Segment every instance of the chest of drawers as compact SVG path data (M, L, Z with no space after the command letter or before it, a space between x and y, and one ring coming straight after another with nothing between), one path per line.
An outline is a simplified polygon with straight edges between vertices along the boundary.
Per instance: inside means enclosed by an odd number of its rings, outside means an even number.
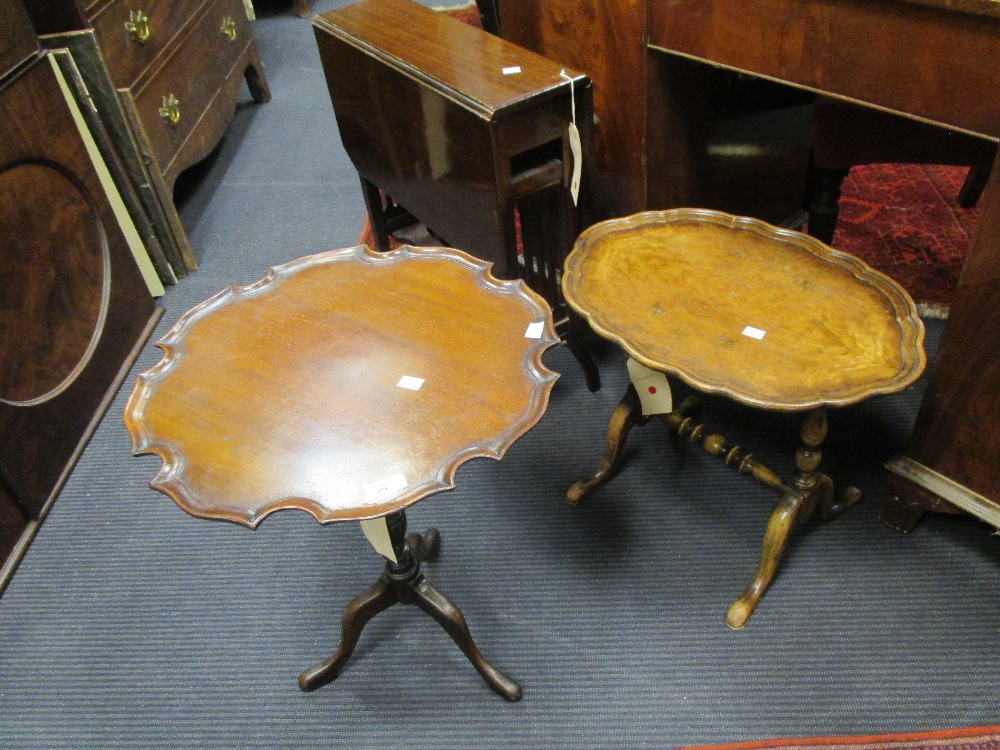
M162 278L181 277L198 266L173 202L173 187L178 174L205 157L220 140L233 115L242 80L246 78L252 97L262 103L271 96L250 28L244 0L24 0L43 45L70 49L157 239L162 246L168 268L160 268Z

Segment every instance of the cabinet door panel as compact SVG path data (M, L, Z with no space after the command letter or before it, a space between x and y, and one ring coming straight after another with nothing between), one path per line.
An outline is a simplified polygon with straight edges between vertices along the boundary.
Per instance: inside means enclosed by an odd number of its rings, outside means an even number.
M0 0L0 66L0 77L38 51L38 43L26 13L16 0Z
M94 426L154 315L153 302L129 249L48 56L44 57L0 89L0 347L5 353L0 369L0 476L21 505L34 517L57 491Z

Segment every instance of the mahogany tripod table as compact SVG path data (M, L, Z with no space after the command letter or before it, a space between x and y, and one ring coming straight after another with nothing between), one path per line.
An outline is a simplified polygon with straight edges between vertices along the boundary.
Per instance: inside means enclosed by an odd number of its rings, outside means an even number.
M772 579L792 529L818 511L825 521L837 516L860 499L860 492L852 486L836 497L830 477L818 471L827 427L826 407L851 405L873 395L898 392L914 382L925 368L924 327L908 294L895 282L856 259L797 232L778 229L760 221L707 210L679 209L639 214L594 225L581 235L567 261L562 283L568 304L588 320L595 332L619 344L638 364L679 378L699 391L722 395L755 408L803 413L800 446L795 453L796 476L786 481L721 435L711 434L690 415L698 400L693 396L660 417L673 430L739 471L774 489L780 496L768 522L756 575L727 613L727 625L742 629ZM611 416L603 461L594 475L571 486L566 497L574 505L612 476L631 428L647 421L634 381Z
M415 603L447 631L493 690L512 702L521 698L521 686L486 661L473 640L461 611L426 580L420 563L435 559L441 545L437 531L406 535L405 508L430 494L453 488L458 465L477 456L500 459L508 447L542 417L556 375L541 363L542 352L557 341L548 305L520 281L497 281L486 263L453 249L405 247L385 254L357 246L310 256L272 268L261 282L227 289L185 314L159 343L165 357L139 378L124 415L135 453L156 453L164 463L151 485L192 515L256 527L266 515L285 508L306 511L321 523L386 518L385 571L371 589L355 598L343 612L341 645L333 656L300 674L299 687L309 691L332 681L345 666L367 621L395 603Z

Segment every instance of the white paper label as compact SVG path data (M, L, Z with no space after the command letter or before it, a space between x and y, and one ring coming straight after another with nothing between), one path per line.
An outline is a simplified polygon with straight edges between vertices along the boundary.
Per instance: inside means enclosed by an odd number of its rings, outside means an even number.
M534 322L529 324L525 333L525 338L536 339L540 339L544 331L544 321L540 321L538 322Z
M626 362L631 381L639 396L644 416L668 413L673 410L671 390L665 374L651 369L630 358Z
M361 520L360 523L362 531L377 553L387 558L396 564L398 561L393 550L385 516L373 519Z
M574 205L577 206L580 186L582 167L582 146L579 131L575 122L571 122L568 127L569 144L573 159L573 168L570 186L570 190Z
M364 489L366 498L371 501L390 499L394 497L400 490L405 489L408 485L405 475L399 473L384 479L365 485Z
M759 340L763 339L766 334L765 331L748 325L743 329L742 334L749 337Z
M502 71L504 75L511 75L520 74L522 71L520 66L511 66L507 67L503 67Z
M573 79L562 69L559 76L569 82L571 98L571 121L568 127L568 137L573 160L570 190L574 205L577 205L578 201L582 167L582 148L580 134L576 122L575 99L575 90Z
M424 379L411 376L402 376L397 385L397 387L415 391L420 390L420 389L425 381Z

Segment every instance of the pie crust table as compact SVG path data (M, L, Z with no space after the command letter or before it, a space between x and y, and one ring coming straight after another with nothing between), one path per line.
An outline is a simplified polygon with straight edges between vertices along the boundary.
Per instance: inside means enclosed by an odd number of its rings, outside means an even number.
M486 661L473 640L461 611L431 585L421 571L421 563L436 558L441 544L437 531L406 535L405 508L430 494L453 488L458 465L477 456L500 459L509 446L542 418L556 374L542 365L542 353L557 341L548 305L520 281L497 281L486 264L456 249L407 247L378 254L362 246L321 253L277 266L259 283L228 288L185 314L160 342L163 360L140 376L124 413L135 454L155 453L164 463L150 486L164 493L191 515L255 527L270 513L284 509L304 510L322 523L357 520L383 527L386 569L374 586L354 599L343 612L341 645L331 658L302 672L299 687L310 691L333 680L344 667L367 620L395 603L415 603L447 631L492 689L510 701L521 698L521 686Z
M726 623L735 630L744 626L773 577L792 530L818 511L824 519L833 519L860 499L860 492L851 486L835 496L831 478L818 471L827 429L827 408L846 406L875 395L895 393L914 383L925 367L924 329L910 296L895 282L850 255L832 249L809 236L752 219L704 209L673 209L606 221L586 229L568 257L562 282L566 300L600 335L619 344L639 365L680 379L699 391L722 395L748 406L769 410L801 413L801 444L795 454L796 475L787 481L759 462L753 454L695 422L691 414L699 399L693 396L658 416L676 433L777 492L780 498L770 517L756 574L728 611ZM618 464L628 432L655 413L643 409L635 378L610 419L603 461L595 474L571 486L566 497L574 505L611 477Z

